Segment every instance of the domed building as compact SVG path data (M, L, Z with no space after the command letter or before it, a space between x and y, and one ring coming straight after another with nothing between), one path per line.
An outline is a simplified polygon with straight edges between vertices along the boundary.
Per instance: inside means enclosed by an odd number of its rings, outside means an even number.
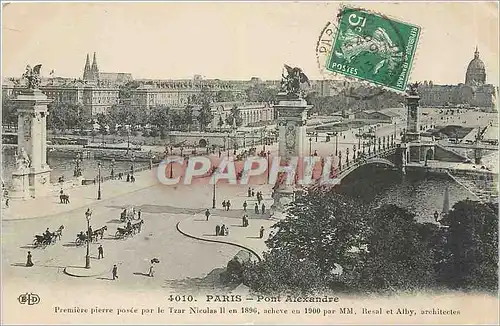
M419 94L421 97L420 104L425 107L461 106L466 107L476 108L489 111L495 109L498 88L490 84L486 84L486 72L485 65L479 57L479 52L477 46L473 58L467 67L465 78L465 84L461 83L457 85L437 85L432 83L432 81L426 81L419 86Z
M466 76L465 81L465 85L474 86L484 85L486 81L486 77L485 66L483 62L479 57L479 52L477 46L474 55L474 59L471 60L467 68Z

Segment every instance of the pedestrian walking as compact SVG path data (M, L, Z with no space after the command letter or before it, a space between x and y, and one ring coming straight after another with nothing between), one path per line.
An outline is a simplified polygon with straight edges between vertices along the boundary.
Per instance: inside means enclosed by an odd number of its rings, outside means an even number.
M259 231L259 238L261 238L262 240L264 233L264 228L262 225Z
M259 214L259 208L257 203L256 202L254 208L255 214Z
M245 225L246 221L246 215L243 215L242 218L242 227L243 227L247 226Z
M258 192L257 194L257 200L259 205L260 205L261 199L260 195L259 194Z
M6 207L8 208L9 206L9 198L7 198L5 202Z
M30 251L28 251L27 256L26 268L27 267L32 267L34 265L32 261L32 256Z
M118 278L117 271L117 267L115 263L112 270L112 279L114 280Z
M206 220L207 222L209 220L210 212L208 208L207 208L205 212Z
M140 221L141 217L141 209L139 209L138 212L138 218Z
M221 227L218 225L216 225L215 231L215 235L218 236L219 236L221 232L219 231L221 231Z
M251 187L249 187L248 190L247 195L248 193L248 197L251 197Z
M226 203L225 199L222 203L223 210L227 209L226 208Z
M252 197L255 197L255 192L253 188L251 192Z
M135 179L134 175L131 175L130 180L132 183L135 183Z
M99 245L98 250L98 259L103 258L104 258L103 253L103 249L102 245Z
M263 216L265 213L265 208L266 208L264 203L262 203L261 212Z
M227 200L226 205L226 210L229 211L231 204L229 200Z
M248 202L244 201L243 206L244 211L246 212L247 210L247 203Z
M154 277L154 262L151 262L151 264L149 270L148 276L150 277Z
M130 182L130 174L127 174L126 182Z

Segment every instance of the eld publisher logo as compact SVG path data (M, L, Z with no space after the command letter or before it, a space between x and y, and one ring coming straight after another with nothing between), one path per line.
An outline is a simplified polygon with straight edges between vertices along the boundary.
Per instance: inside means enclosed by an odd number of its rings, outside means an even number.
M24 293L26 294L21 294L18 298L19 303L22 304L34 305L39 303L40 302L40 298L37 294L29 293Z

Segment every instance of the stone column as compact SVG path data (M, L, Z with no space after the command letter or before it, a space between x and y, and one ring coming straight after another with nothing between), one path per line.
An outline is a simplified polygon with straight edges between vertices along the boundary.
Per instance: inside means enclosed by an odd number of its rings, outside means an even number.
M416 95L406 95L407 117L407 121L406 142L416 142L420 141L420 111L419 104L420 96Z
M18 115L18 168L12 175L13 183L13 187L10 198L15 199L26 199L30 197L34 198L45 195L50 189L50 172L51 170L46 161L46 128L47 106L51 101L38 89L27 89L19 94L15 100L19 104Z
M308 104L303 98L297 96L280 93L278 96L278 104L272 108L278 112L278 123L279 137L278 152L282 163L287 162L293 157L298 157L299 160L308 155L307 150L307 139L306 128L307 112L312 106ZM293 200L294 187L286 184L279 184L274 194L274 202L272 208L274 214L283 210L284 207Z

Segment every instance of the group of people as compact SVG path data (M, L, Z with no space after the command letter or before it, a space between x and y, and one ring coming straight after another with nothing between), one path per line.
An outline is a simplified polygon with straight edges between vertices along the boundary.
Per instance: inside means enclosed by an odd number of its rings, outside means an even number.
M135 178L133 174L127 174L126 182L130 182L134 183L135 182Z
M242 226L244 227L248 227L249 224L248 219L248 215L246 214L244 214L242 218Z
M227 227L223 224L222 226L217 225L216 227L215 234L217 236L227 236L229 233L229 231Z
M229 211L231 204L229 200L224 200L222 203L223 210Z

